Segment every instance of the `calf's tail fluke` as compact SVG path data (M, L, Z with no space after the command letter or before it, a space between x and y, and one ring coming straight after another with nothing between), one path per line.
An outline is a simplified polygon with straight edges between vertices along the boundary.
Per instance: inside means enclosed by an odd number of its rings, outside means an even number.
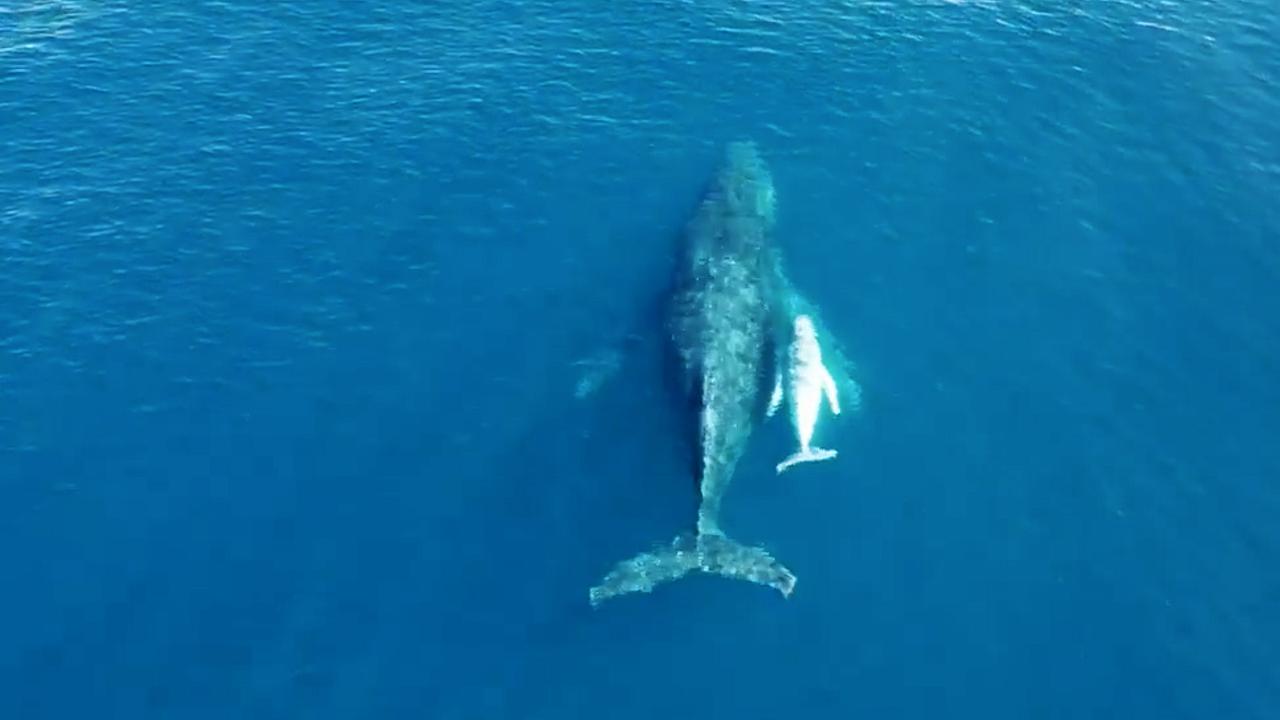
M791 467L797 464L811 462L817 462L834 458L838 456L838 451L829 449L817 448L808 448L799 450L776 465L776 470L777 474L781 474Z
M771 587L789 597L797 580L793 573L763 549L743 545L721 534L702 533L677 537L668 547L659 548L619 563L601 582L590 590L590 603L596 607L612 597L632 592L650 592L659 585L679 579L693 571L698 571L751 582Z

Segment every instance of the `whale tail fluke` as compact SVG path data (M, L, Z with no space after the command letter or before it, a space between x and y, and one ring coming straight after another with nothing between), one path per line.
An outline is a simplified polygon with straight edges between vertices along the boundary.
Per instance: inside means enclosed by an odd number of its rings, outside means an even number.
M838 451L829 449L817 448L801 449L776 465L776 473L780 474L796 464L821 461L837 457Z
M650 592L659 585L679 579L695 570L772 587L788 597L793 591L796 579L793 573L762 549L743 545L721 534L700 534L695 536L685 535L677 538L670 545L619 563L601 582L590 590L590 602L594 608L613 597L633 592Z

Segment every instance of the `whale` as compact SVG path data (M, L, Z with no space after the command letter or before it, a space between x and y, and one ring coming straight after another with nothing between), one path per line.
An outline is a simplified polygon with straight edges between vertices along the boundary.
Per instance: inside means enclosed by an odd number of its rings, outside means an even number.
M627 593L647 592L693 573L704 573L764 585L790 597L796 584L796 575L762 548L746 545L728 536L721 525L721 506L752 433L765 413L774 370L776 323L781 315L778 256L771 243L775 204L772 175L752 142L732 142L726 148L724 161L685 230L684 253L678 267L668 309L668 328L682 389L695 413L695 479L700 493L695 526L669 543L620 562L588 593L593 606Z
M775 386L766 415L771 417L781 405L784 395L789 401L789 413L796 435L798 450L775 466L779 475L796 464L837 458L838 451L811 446L824 397L833 415L840 415L837 384L823 361L821 347L812 318L805 314L795 316L793 336L789 345L784 368L780 367L775 376ZM784 373L786 379L784 392Z

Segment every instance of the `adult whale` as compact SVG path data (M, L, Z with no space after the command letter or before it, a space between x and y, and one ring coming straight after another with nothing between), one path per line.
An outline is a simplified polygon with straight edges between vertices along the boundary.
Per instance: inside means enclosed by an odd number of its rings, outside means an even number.
M729 145L724 164L686 231L686 255L680 267L670 308L670 334L680 363L685 389L698 408L698 478L700 497L696 531L676 538L670 545L619 563L589 594L593 606L620 594L650 591L658 585L700 571L763 584L789 596L795 585L795 575L762 549L743 545L727 536L719 525L721 501L731 482L737 464L766 405L772 380L773 345L779 310L777 255L770 246L774 204L772 180L754 145L742 142Z

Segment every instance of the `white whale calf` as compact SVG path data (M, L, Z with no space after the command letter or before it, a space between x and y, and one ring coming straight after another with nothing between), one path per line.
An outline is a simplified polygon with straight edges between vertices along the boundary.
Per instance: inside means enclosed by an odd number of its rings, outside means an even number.
M835 450L812 447L812 440L824 397L834 415L841 414L836 384L823 362L821 350L813 320L807 315L802 314L795 317L793 337L788 350L785 393L789 402L791 418L799 446L798 450L775 467L778 474L797 464L834 458L839 454ZM782 372L778 373L768 411L769 415L775 414L782 401L784 392Z

